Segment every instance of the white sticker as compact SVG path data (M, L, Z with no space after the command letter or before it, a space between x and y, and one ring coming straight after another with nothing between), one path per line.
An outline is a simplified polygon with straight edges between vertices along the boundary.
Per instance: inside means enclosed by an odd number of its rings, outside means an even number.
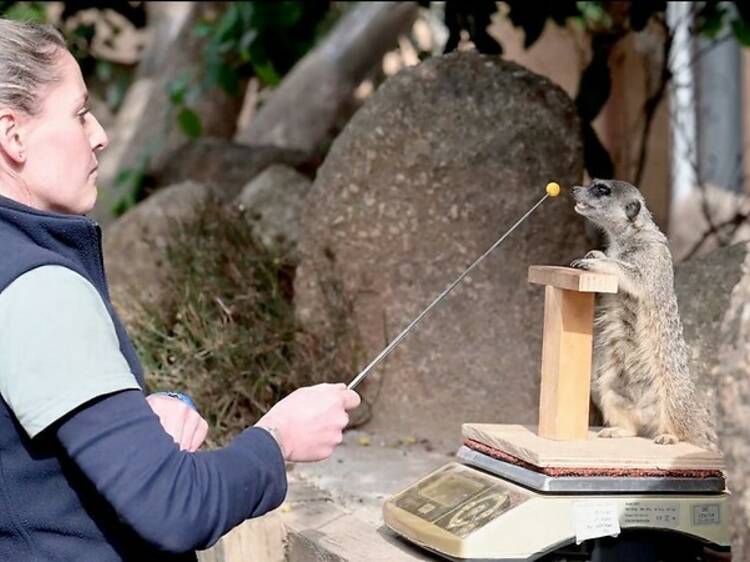
M656 501L630 501L625 503L622 521L623 526L628 527L632 526L641 527L658 527L674 529L678 527L680 522L680 506L679 502L671 500Z
M617 504L594 501L578 501L573 503L573 509L576 537L576 544L580 544L584 541L589 539L608 536L616 536L620 534L620 528Z

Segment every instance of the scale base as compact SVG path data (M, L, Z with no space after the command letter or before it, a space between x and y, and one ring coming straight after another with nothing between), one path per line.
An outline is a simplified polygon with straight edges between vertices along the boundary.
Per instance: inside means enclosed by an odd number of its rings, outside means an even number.
M510 481L505 477L452 461L386 501L384 508L384 520L388 527L411 542L451 560L472 561L534 561L560 548L580 541L632 530L657 530L685 535L721 550L728 550L730 546L727 497L725 492L680 493L676 492L596 493L573 490L566 492L540 492Z

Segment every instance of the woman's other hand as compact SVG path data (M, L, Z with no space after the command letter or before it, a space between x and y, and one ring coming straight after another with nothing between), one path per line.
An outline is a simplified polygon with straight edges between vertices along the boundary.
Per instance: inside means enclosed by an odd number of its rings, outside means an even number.
M166 394L156 393L146 397L147 403L157 415L163 428L173 439L179 445L180 449L194 452L199 448L206 438L208 431L208 424L196 410L178 398Z

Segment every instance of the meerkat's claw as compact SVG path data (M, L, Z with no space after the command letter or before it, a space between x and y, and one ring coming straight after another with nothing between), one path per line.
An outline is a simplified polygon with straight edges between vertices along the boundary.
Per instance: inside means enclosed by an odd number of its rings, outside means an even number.
M620 427L616 426L614 427L608 427L604 428L598 432L597 436L601 438L618 438L631 437L636 436L634 432L626 430L627 429Z
M586 270L590 269L591 265L591 260L585 257L584 258L574 259L570 264L571 267Z
M662 445L675 444L679 442L679 438L672 434L667 433L663 433L654 438L654 443Z
M601 259L606 257L606 253L605 255L604 252L597 250L590 250L592 251L587 252L583 259Z

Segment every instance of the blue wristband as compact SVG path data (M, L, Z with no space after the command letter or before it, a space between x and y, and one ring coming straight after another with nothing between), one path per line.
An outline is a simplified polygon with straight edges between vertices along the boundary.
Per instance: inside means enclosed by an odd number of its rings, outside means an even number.
M194 410L197 411L197 407L196 406L190 397L184 394L170 391L171 392L158 392L153 395L165 395L180 400Z

